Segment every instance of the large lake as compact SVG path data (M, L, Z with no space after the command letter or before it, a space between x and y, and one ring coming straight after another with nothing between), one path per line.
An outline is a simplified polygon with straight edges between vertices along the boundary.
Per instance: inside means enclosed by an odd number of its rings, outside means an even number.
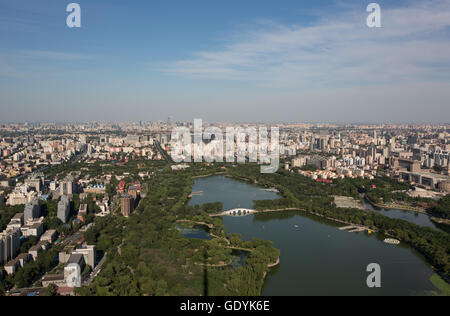
M240 233L245 240L259 238L272 241L281 252L281 263L268 274L262 295L425 295L436 290L429 280L433 272L431 268L417 252L404 245L396 246L386 244L382 241L385 237L363 233L351 233L340 231L334 222L328 221L299 212L282 212L259 214L242 217L223 217L224 223L229 233ZM203 195L193 196L189 203L193 205L219 201L223 203L225 210L238 207L252 208L254 200L275 199L279 196L254 185L220 176L196 179L193 189L194 192L203 191ZM378 263L381 267L381 288L371 289L366 286L367 275L366 268L369 263Z

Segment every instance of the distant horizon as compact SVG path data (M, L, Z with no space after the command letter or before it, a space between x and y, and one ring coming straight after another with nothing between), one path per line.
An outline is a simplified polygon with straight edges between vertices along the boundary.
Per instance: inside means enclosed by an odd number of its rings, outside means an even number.
M294 125L298 124L315 125L336 125L340 126L349 125L374 125L372 126L381 125L416 125L420 126L429 125L446 125L450 127L450 123L440 122L349 122L303 122L287 121L283 122L273 121L274 122L252 121L212 121L204 120L204 123L213 124L275 124ZM59 121L38 121L8 122L4 122L0 121L0 125L21 125L28 124L32 125L37 124L55 124L59 125L94 124L94 123L101 124L137 124L141 122L143 123L168 123L163 119L159 119L155 120L119 121L75 121L71 122L69 121L65 122ZM171 123L193 123L193 119L191 120L175 120Z

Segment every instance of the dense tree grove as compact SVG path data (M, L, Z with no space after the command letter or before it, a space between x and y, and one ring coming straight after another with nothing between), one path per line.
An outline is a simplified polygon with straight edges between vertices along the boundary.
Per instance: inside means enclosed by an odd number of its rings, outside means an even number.
M3 231L6 227L10 221L13 216L17 213L23 212L24 210L24 205L9 206L3 205L4 206L0 206L0 231Z
M450 195L447 195L447 196L439 200L437 205L432 208L431 212L434 216L446 219L450 219Z
M147 197L143 199L134 214L127 219L113 216L95 219L95 226L85 234L88 243L96 244L98 249L107 253L107 260L100 274L89 287L85 287L78 290L79 295L259 295L262 289L264 277L269 270L268 265L276 261L279 256L279 252L270 241L255 240L245 242L236 234L228 236L221 218L208 216L222 210L222 203L210 203L199 206L186 206L195 176L207 175L223 171L219 165L195 165L187 170L174 172L167 167L158 169L148 181L149 189ZM199 223L205 227L214 238L210 240L190 239L184 237L177 229L180 221ZM245 249L249 252L244 265L237 267L230 266L232 255L231 246Z

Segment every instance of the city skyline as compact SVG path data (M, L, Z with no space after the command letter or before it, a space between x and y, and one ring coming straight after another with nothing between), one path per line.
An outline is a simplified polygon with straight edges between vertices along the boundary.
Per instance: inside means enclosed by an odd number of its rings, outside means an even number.
M271 305L271 296L301 295L450 295L448 284L450 269L448 257L450 214L450 125L426 125L244 124L193 122L176 122L170 116L167 121L108 124L97 123L63 124L0 124L0 296L48 296L61 295L84 296L198 296L201 301L206 296L264 296ZM240 256L234 250L245 251Z
M70 30L65 24L67 3L58 1L10 1L0 0L0 35L4 40L0 45L0 122L120 122L165 120L169 115L178 121L191 121L197 117L212 122L286 122L371 124L378 123L448 123L450 91L450 43L448 39L450 23L450 0L416 1L378 1L382 9L382 27L370 29L366 24L368 2L350 1L317 1L305 4L287 0L281 7L273 1L258 1L211 3L203 1L188 4L178 1L136 4L132 8L121 1L111 1L107 4L96 1L78 1L82 11L82 28Z

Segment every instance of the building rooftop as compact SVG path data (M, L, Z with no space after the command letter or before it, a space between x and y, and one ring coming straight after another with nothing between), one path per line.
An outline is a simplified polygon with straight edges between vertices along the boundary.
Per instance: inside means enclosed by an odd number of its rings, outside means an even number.
M18 264L18 258L14 258L16 259L11 260L5 264L5 267L10 267L14 266Z
M19 254L17 258L18 260L20 259L24 259L29 258L30 254L26 253L22 253L20 254Z
M450 176L439 174L431 173L426 171L414 172L405 171L402 173L409 174L419 174L422 176L437 179L446 181L450 181Z
M39 222L37 223L33 223L27 224L23 226L23 229L35 229L40 228L43 224L44 223L39 223Z
M49 237L56 233L56 230L48 230L41 236L44 237Z
M42 249L40 245L38 244L33 246L29 249L29 252L36 251L41 251Z
M64 280L64 274L62 273L58 274L49 274L45 275L42 279L42 281L60 281Z
M45 240L42 240L38 242L37 246L41 247L44 246L48 246L49 244L49 242Z
M15 220L19 219L22 219L24 217L24 213L19 213L15 214L12 218L13 219L17 219Z
M71 254L71 255L67 263L68 264L73 264L71 263L80 264L84 259L84 258L82 254Z

